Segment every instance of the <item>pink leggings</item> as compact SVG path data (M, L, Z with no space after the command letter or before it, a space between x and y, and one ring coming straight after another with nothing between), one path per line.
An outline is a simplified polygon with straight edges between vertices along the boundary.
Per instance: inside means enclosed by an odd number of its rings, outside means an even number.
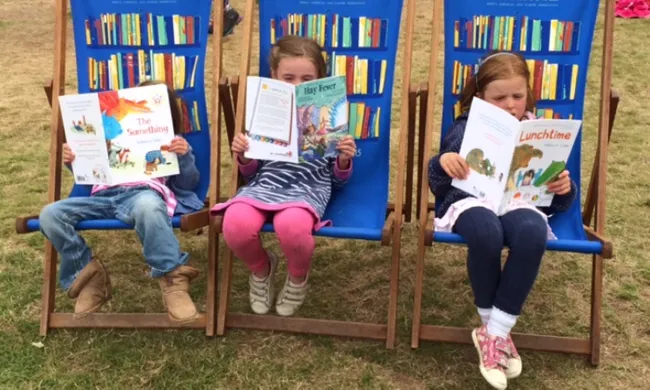
M315 222L313 215L307 210L297 207L292 207L276 212L264 211L245 203L233 203L226 210L223 223L223 234L226 243L236 256L244 261L251 272L259 272L269 261L267 252L263 249L259 234L263 225L272 214L274 229L279 240L280 246L287 259L287 265L289 274L294 277L303 277L308 273L315 246L312 230Z

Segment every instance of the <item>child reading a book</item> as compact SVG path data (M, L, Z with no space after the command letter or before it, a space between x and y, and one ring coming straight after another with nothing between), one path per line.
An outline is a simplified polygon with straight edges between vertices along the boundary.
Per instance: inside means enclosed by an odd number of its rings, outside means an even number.
M249 280L249 299L252 310L259 315L268 313L273 303L274 293L272 282L278 260L275 255L266 251L262 246L259 234L265 221L272 221L282 250L287 258L288 274L284 285L275 302L275 311L282 316L292 316L305 300L310 265L315 246L312 232L327 224L321 220L331 196L332 188L341 187L348 181L352 172L352 159L356 152L354 140L349 136L342 138L336 146L339 152L337 158L320 158L298 164L288 162L252 160L243 157L249 143L244 134L239 134L233 139L232 150L236 154L240 172L248 181L229 202L217 205L212 209L214 213L225 210L223 225L224 240L236 256L243 260L251 272ZM326 76L326 67L319 45L313 40L296 36L285 36L278 41L271 51L270 62L272 77L295 85Z
M456 119L443 141L439 154L429 161L429 182L431 190L440 203L436 210L436 230L459 233L467 242L468 250L467 268L477 308L483 324L471 333L480 358L480 370L485 379L495 388L505 389L508 379L519 376L522 368L521 359L510 336L511 331L537 276L550 231L547 222L547 215L567 210L575 199L576 187L565 169L549 186L547 190L555 194L551 206L537 208L519 199L510 203L504 214L499 216L481 200L451 185L453 179L466 179L470 172L467 162L458 153L462 144L472 99L476 96L508 112L520 120L535 119L532 113L535 103L529 82L530 74L525 60L519 55L507 52L495 52L482 60L476 73L468 82L462 93L460 100L464 113ZM505 244L511 248L505 266L501 269L501 253Z
M82 220L115 218L127 224L132 224L143 246L144 257L151 270L150 275L158 279L169 318L176 322L190 322L198 317L198 312L188 292L190 283L198 274L198 270L186 265L189 254L181 252L171 224L173 214L194 212L202 208L203 204L194 191L199 181L199 174L191 147L182 136L176 136L169 146L169 151L177 154L180 174L169 177L164 177L112 186L94 185L89 196L68 198L47 205L40 213L40 229L61 256L60 273L59 277L61 286L67 291L70 298L76 299L74 317L80 318L96 311L111 297L112 289L109 276L103 263L93 253L79 233L75 229L75 225ZM182 133L182 117L175 92L168 88L170 105L175 135ZM68 167L76 157L68 145L63 144L63 161ZM145 81L138 86L153 85L155 81Z

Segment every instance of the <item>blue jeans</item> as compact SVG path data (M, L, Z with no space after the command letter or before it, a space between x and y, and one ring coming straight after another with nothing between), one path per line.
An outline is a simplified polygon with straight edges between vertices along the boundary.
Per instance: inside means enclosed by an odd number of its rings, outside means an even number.
M135 230L143 246L143 254L147 263L151 268L151 277L160 277L186 263L189 254L180 252L179 243L174 233L164 200L159 193L147 187L126 187L110 188L89 197L76 197L64 199L46 206L40 213L40 229L61 256L59 279L62 288L68 290L80 272L92 259L92 252L82 237L75 229L76 224L82 220L103 219L116 219L135 226Z

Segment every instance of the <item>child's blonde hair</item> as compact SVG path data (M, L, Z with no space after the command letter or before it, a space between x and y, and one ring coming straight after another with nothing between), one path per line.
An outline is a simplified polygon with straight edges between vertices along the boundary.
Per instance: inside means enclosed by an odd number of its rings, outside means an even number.
M318 43L311 39L299 36L291 35L286 35L279 39L272 49L269 58L270 67L273 72L277 71L280 61L285 58L305 57L313 63L317 71L317 77L320 78L326 77L326 64L322 54L322 49Z
M182 112L178 102L179 98L176 92L162 81L156 80L146 80L139 83L137 87L165 84L167 87L167 91L169 100L173 126L174 130L174 134L178 135L184 133L184 124Z
M520 76L526 80L527 92L526 110L534 113L535 101L532 90L530 86L530 73L526 61L521 55L505 51L497 51L488 55L481 60L478 70L468 81L461 94L460 101L463 113L468 112L472 102L473 98L479 94L483 94L487 86L493 81L500 80L509 79L513 77Z

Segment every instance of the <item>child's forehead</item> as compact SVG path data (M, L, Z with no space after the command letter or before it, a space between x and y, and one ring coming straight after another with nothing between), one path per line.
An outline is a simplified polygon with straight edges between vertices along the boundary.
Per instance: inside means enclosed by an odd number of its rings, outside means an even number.
M486 92L493 92L497 93L512 92L513 90L517 90L526 89L528 84L526 80L523 76L515 76L517 75L511 77L502 79L495 80L489 83L486 87Z
M316 73L316 67L310 59L306 57L285 57L280 60L278 64L278 71L285 73Z

